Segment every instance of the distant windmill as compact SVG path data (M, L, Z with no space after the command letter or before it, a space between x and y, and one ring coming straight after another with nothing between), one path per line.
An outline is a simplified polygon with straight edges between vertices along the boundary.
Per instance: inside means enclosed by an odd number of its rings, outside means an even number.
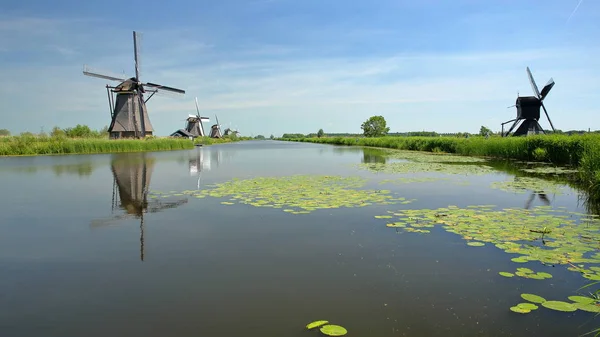
M517 109L517 118L506 122L502 123L502 136L504 137L509 135L517 125L518 123L522 121L522 123L513 134L513 136L520 136L524 135L545 133L543 129L538 122L540 118L540 107L543 109L553 131L555 130L543 102L554 85L555 83L551 77L540 93L528 66L527 71L530 83L535 94L535 96L518 96L515 105ZM513 122L515 122L505 134L504 129L504 125Z
M205 135L204 127L202 122L208 122L210 118L206 117L201 117L200 115L197 98L196 96L195 101L197 113L196 115L189 114L188 118L186 120L186 125L185 129L180 129L171 134L170 136L175 137L189 137L193 138L200 137L204 137Z
M114 81L122 82L115 87L106 85L111 116L111 123L108 130L110 138L144 138L142 137L153 135L154 130L150 121L146 105L147 101L155 94L165 92L180 94L185 94L184 90L152 83L142 83L140 77L140 69L138 39L138 33L134 31L133 34L134 45L135 77L127 78L118 75L116 76L101 74L99 72L91 71L85 64L83 71L84 75L96 77ZM146 100L142 95L147 92L151 92L151 94ZM116 99L113 97L116 93Z
M218 119L219 118L215 115L216 120L216 124L212 125L211 130L210 137L213 138L222 138L223 136L223 134L221 132L220 125Z
M180 205L188 202L187 198L169 202L162 202L156 199L151 202L148 201L148 196L153 164L153 159L149 157L144 153L137 154L118 154L114 155L111 163L111 168L113 175L112 212L119 207L125 210L125 214L114 216L110 218L92 221L92 227L96 227L108 225L118 220L134 217L140 219L140 259L144 261L145 252L144 239L144 214L148 212L152 213L159 212L165 209L174 208ZM117 197L120 201L120 205L118 205Z

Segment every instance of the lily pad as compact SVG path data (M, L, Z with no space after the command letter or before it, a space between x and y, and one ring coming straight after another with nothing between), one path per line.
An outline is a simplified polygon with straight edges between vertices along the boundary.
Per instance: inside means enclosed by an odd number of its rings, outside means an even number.
M306 326L307 329L312 329L318 327L319 327L328 323L330 322L326 320L317 320L319 321L314 321L310 323L307 325Z
M525 294L521 294L521 297L526 300L533 303L541 304L546 302L546 299L540 296L532 294L524 293Z
M227 205L233 205L232 201L257 207L265 207L276 208L292 214L306 214L319 209L328 209L344 207L363 207L373 205L388 205L400 202L406 204L416 201L403 198L395 198L389 190L371 190L361 189L368 180L358 177L295 175L284 177L260 177L241 180L237 178L224 183L209 185L201 191L194 190L172 193L192 196L200 198L206 197L223 198L229 199L220 203ZM170 194L160 194L161 197L168 197ZM384 216L385 219L391 216Z
M508 277L509 278L514 276L514 274L507 272L499 272L500 275L506 277Z
M580 303L583 304L591 304L595 302L596 301L592 298L583 296L569 296L568 299L574 302Z
M465 239L468 245L490 244L510 255L511 262L520 263L539 262L544 265L567 265L568 270L577 272L583 277L593 280L600 280L600 271L592 270L592 266L600 270L600 255L597 251L600 240L600 220L596 217L574 212L570 212L563 208L554 208L547 206L539 206L528 209L516 208L497 209L494 205L473 205L463 208L451 206L434 209L405 209L389 212L393 218L389 223L403 222L406 226L402 228L394 228L394 230L415 233L426 233L424 227L440 226L448 232L456 234ZM519 276L530 279L541 280L552 278L552 274L545 272L536 272L529 268L522 268L513 273Z
M517 307L524 309L531 310L535 310L539 308L538 306L532 303L520 303L516 305L518 306Z
M574 303L573 303L574 306L578 309L584 311L595 313L600 313L600 306L595 304Z
M572 312L577 310L577 307L576 307L571 303L560 301L547 301L540 304L543 306L549 309L565 312Z
M523 308L518 306L514 306L509 308L511 311L522 314L530 313L531 310L529 309Z
M347 330L343 327L338 325L325 325L320 328L321 332L326 335L331 336L342 336L346 334L347 334Z
M514 177L514 180L510 180L498 182L493 182L491 185L492 188L498 189L509 192L518 193L524 193L528 191L550 193L560 195L558 194L562 194L563 187L560 185L550 180L532 177Z
M478 247L483 246L486 244L482 242L472 241L470 242L468 242L467 245L470 246Z

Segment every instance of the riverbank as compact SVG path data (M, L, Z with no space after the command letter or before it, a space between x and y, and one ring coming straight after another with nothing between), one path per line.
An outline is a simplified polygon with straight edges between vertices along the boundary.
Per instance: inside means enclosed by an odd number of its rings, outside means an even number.
M364 146L405 150L433 152L442 152L462 155L487 157L528 161L548 162L555 165L576 167L579 171L579 183L583 186L588 186L593 195L600 195L600 135L594 134L586 134L582 135L542 135L523 137L491 137L487 139L479 136L467 138L449 137L384 137L376 138L354 137L289 138L282 138L278 140L319 143L337 145Z
M193 142L188 139L174 138L149 138L141 140L135 139L111 140L107 138L79 138L57 137L29 136L12 136L10 137L0 137L0 156L22 156L45 155L84 154L116 153L123 152L143 152L158 151L181 150L194 148L194 144L200 144L207 145L245 140L243 137L214 139L207 137L203 137L207 139L197 139Z

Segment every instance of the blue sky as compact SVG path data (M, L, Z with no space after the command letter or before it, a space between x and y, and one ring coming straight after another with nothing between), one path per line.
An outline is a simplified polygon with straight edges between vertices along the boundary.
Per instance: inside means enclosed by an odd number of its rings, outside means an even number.
M141 80L185 89L183 97L155 96L148 102L149 115L157 134L166 135L183 126L186 115L195 111L194 97L198 97L202 115L210 117L213 124L216 114L222 127L236 127L245 135L278 135L289 132L360 132L360 124L372 115L384 115L392 131L477 132L482 124L499 131L500 123L513 118L516 94L532 95L525 69L529 65L540 89L552 76L556 83L545 103L557 129L600 129L600 120L597 99L600 89L600 1L583 0L575 13L579 0L482 1L478 0L433 1L243 0L199 1L60 1L14 1L3 5L0 17L0 127L9 129L14 133L86 124L97 129L110 123L105 85L108 81L82 75L83 64L108 72L134 74L132 30L142 32ZM544 117L540 124L550 127Z

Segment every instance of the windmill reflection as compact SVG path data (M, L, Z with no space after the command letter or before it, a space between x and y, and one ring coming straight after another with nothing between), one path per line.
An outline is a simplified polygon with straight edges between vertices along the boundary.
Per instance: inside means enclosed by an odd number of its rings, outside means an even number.
M532 192L525 204L525 209L530 209L531 205L537 196L540 200L545 206L549 206L551 202L545 192Z
M132 217L140 219L140 260L144 261L145 250L144 241L144 214L149 212L154 213L167 209L177 207L188 202L187 198L182 198L175 201L164 202L157 200L148 201L148 196L151 177L154 166L155 159L144 153L139 153L135 154L114 154L111 161L111 168L113 175L113 184L111 214L114 214L115 210L120 208L125 211L125 214L115 215L110 218L92 221L92 227L97 227L111 224L115 221Z
M196 149L194 156L189 159L189 172L191 177L197 175L197 189L200 189L200 181L202 172L206 171L210 171L211 167L211 159L213 153L212 150L209 157L208 150L200 147ZM219 157L217 153L216 162L218 166Z

